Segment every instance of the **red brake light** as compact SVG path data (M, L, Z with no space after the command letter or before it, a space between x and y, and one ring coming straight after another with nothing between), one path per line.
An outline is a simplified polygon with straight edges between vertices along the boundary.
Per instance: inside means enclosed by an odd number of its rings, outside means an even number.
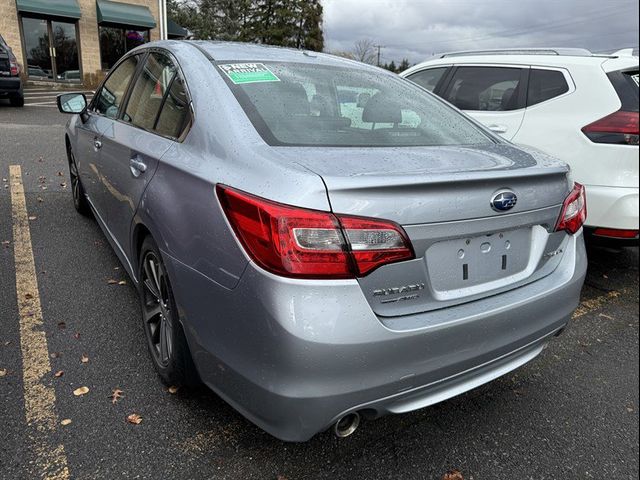
M16 56L11 55L9 59L10 65L10 75L13 76L18 76L19 74L19 66L15 57Z
M614 229L606 228L596 228L593 234L597 236L624 239L638 239L640 231L636 230Z
M585 190L584 186L576 182L572 191L565 200L556 226L555 231L559 231L563 230L571 234L575 234L584 225L587 215L587 210Z
M637 112L619 110L582 128L582 132L594 143L624 144L633 145L638 145L640 136L640 126L639 113Z
M402 228L393 222L334 214L327 212L306 209L280 204L227 187L218 184L216 191L224 211L233 229L245 250L254 261L263 268L278 275L297 278L336 279L354 278L365 275L381 265L414 258L413 250Z

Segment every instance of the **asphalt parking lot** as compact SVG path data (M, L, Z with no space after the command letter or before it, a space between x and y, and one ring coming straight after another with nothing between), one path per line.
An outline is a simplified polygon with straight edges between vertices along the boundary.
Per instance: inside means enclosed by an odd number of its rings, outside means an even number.
M284 444L258 429L204 387L170 391L159 382L146 351L136 294L96 223L75 213L72 205L63 139L65 117L47 105L31 105L19 110L0 100L0 402L0 478L281 479L441 479L448 470L459 470L456 480L531 479L637 479L639 443L638 249L589 249L590 265L581 305L565 334L552 342L539 358L517 371L469 393L421 411L367 422L352 436L341 441L327 431L304 444ZM29 233L37 281L36 293L25 296L24 265L25 232ZM10 169L18 164L26 200L25 219L16 214L16 200L12 202ZM143 420L138 424L126 421L134 413ZM85 395L73 395L82 386L90 389ZM114 401L115 389L122 392Z

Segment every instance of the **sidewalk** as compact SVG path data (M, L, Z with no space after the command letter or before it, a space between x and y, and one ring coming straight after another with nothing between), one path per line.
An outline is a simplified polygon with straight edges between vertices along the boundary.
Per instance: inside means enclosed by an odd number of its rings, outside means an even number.
M67 91L81 91L85 93L88 102L92 99L93 95L92 91L85 90L81 87L66 87L62 88L58 86L53 87L41 85L28 85L24 87L25 106L49 107L56 108L56 96Z

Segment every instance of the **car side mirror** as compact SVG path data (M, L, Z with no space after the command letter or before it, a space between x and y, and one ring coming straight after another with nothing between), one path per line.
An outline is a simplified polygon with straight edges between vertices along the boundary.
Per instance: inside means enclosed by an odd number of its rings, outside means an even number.
M66 93L57 96L57 104L58 108L61 113L72 114L85 114L87 107L87 101L85 95L82 93Z

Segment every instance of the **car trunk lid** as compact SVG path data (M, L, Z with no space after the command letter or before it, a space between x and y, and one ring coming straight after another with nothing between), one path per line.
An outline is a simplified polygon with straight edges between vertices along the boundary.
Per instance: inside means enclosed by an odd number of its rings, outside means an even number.
M381 316L397 316L438 309L488 296L526 284L550 273L559 261L565 234L552 232L563 202L570 190L566 166L541 153L523 151L506 143L480 147L439 147L350 149L334 148L322 149L310 159L307 150L286 147L284 155L302 164L323 178L333 212L395 221L405 229L415 251L416 259L383 266L358 280L374 311ZM514 207L506 211L494 210L491 199L503 191L514 192L518 198Z

